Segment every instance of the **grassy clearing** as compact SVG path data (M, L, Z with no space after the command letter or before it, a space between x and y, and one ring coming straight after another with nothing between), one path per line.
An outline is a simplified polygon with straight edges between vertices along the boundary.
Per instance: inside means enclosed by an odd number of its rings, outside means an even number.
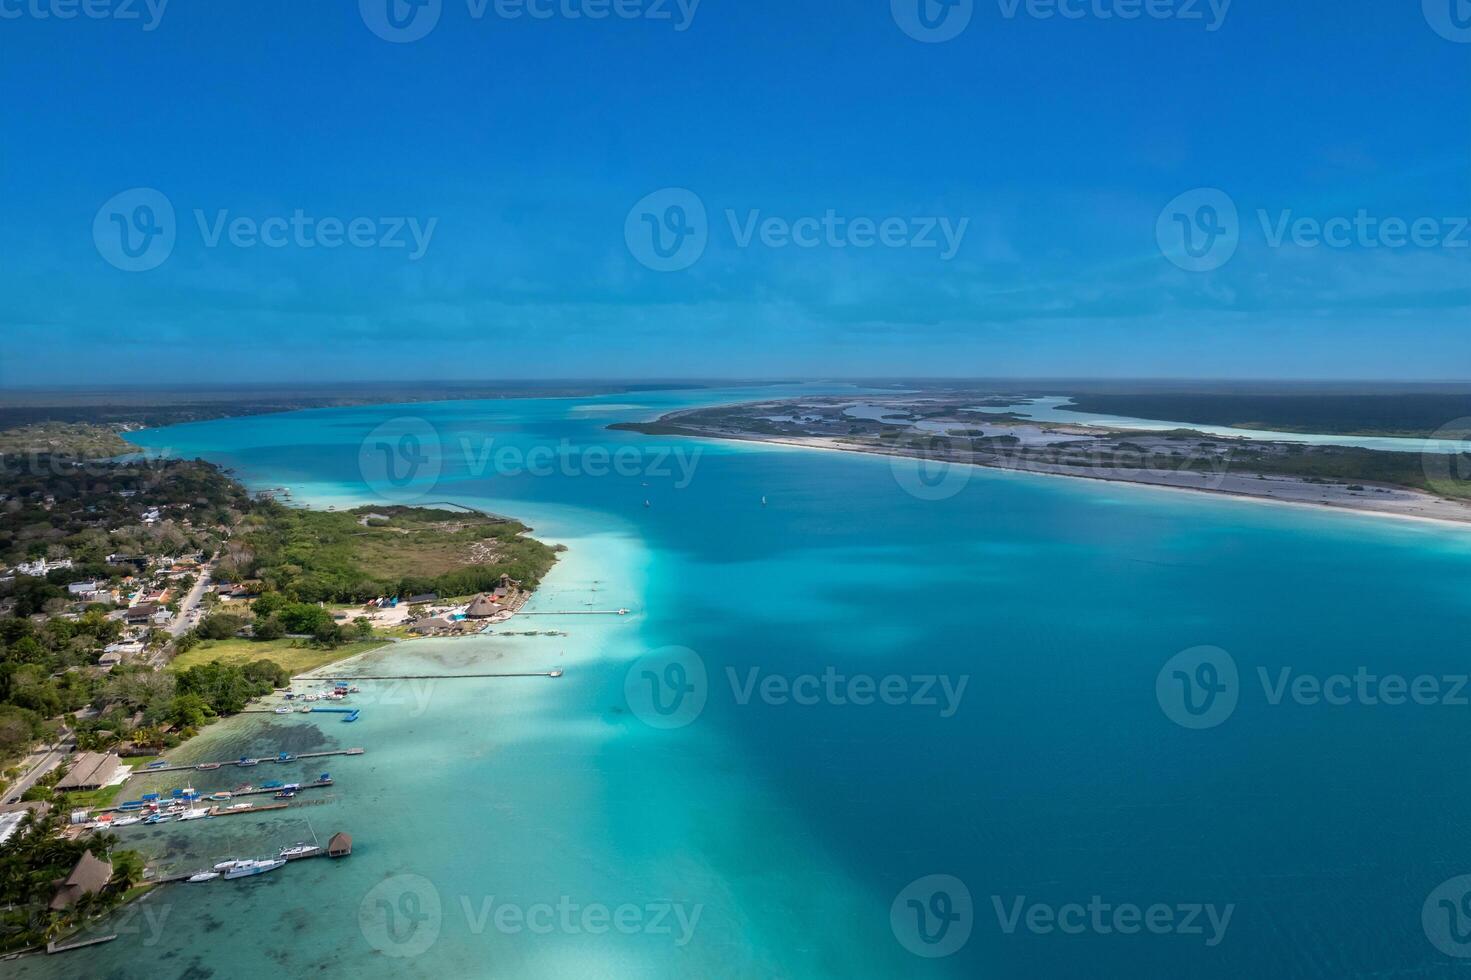
M256 660L265 659L273 661L292 674L307 672L329 663L359 654L384 645L384 640L376 639L350 642L331 648L314 646L303 640L288 638L265 641L234 638L225 640L205 640L174 659L168 668L177 671L218 660L230 664L242 665Z

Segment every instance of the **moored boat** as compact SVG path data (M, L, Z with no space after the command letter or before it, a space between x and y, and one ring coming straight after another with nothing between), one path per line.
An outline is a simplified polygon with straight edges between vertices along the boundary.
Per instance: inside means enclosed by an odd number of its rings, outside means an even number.
M220 873L215 871L207 871L194 874L187 878L187 882L201 882L211 880L220 877Z
M228 880L260 874L279 868L285 864L285 859L264 860L250 861L232 868L224 873L224 878Z

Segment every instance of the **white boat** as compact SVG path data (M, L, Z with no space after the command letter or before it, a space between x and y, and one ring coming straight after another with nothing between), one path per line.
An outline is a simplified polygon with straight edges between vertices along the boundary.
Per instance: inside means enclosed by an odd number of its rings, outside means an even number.
M210 814L205 810L191 810L179 815L178 820L182 822L195 819L204 818Z
M111 821L110 825L113 827L127 826L139 823L144 819L141 817L123 817Z
M224 873L224 878L228 880L260 874L279 868L285 864L285 860L280 858L272 860L260 860L247 862L229 870Z
M246 802L244 803L238 803L230 805L227 809L230 810L241 810L253 808L253 803Z
M320 849L315 845L303 843L298 844L284 848L279 852L278 858L287 859L303 856L317 852Z
M238 866L253 863L251 859L231 859L214 864L214 870L219 872L228 871Z
M197 873L187 878L187 882L200 882L214 879L220 876L220 872L215 871Z
M274 713L278 715L287 715L291 713L291 709L286 707L279 707L274 709Z

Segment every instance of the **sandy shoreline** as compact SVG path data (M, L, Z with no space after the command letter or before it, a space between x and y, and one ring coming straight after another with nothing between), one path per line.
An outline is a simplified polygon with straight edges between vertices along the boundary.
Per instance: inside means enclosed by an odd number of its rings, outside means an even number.
M1322 484L1287 476L1243 473L1110 471L1050 464L1021 465L978 461L950 461L954 466L973 466L995 472L1085 480L1198 494L1208 494L1257 503L1293 506L1432 523L1464 530L1471 529L1471 506L1403 487L1363 482L1364 491L1350 491L1347 484ZM898 458L919 459L918 454L887 451L881 448L856 446L829 437L783 438L686 426L671 419L656 422L662 434L758 443L796 448Z

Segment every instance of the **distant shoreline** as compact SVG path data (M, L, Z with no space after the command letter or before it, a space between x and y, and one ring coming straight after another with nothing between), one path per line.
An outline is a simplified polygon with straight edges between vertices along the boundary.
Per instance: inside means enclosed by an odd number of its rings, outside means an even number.
M1408 488L1367 482L1361 485L1383 495L1376 497L1362 496L1344 487L1275 475L1266 476L1252 472L1224 476L1219 486L1190 485L1182 473L1160 474L1105 472L1053 464L1018 465L971 460L953 460L948 463L1007 473L1085 480L1197 494L1209 494L1251 502L1292 506L1424 522L1466 530L1471 529L1471 506ZM673 413L647 423L616 423L608 428L651 434L751 442L795 448L922 460L918 454L847 444L825 436L794 438L735 432L679 424L673 420L681 413Z

